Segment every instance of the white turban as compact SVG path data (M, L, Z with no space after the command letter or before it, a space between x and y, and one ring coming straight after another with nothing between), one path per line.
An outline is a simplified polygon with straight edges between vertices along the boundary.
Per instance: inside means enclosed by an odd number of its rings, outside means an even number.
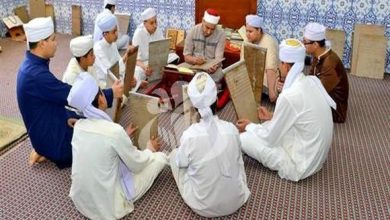
M105 8L107 4L116 5L117 1L115 0L104 0L103 8L104 6Z
M28 42L38 42L47 38L53 34L54 32L54 25L51 17L40 17L38 18L32 19L31 21L26 24L23 24L23 27L26 34L27 44L27 48L28 46Z
M326 37L325 38L326 27L318 23L316 23L312 22L307 24L304 31L304 37L309 40L314 41L320 41L325 39Z
M103 111L94 107L92 103L98 92L99 88L95 79L87 72L82 72L76 79L68 95L67 100L69 105L76 108L81 111L86 118L93 118L111 120L111 118Z
M113 14L109 13L104 13L104 15L103 15L97 20L97 24L99 28L102 32L106 32L111 31L117 26L117 20L115 16Z
M246 24L253 27L257 28L261 28L261 18L259 16L255 15L247 15L246 18Z
M204 12L204 16L203 18L206 22L211 24L215 24L215 25L219 23L220 17L219 15L218 17L218 14L216 10L212 9L208 9Z
M81 36L74 38L70 41L70 48L71 52L74 57L81 57L87 54L93 47L93 42L92 35L89 35L85 36Z
M141 14L142 21L145 21L152 18L156 16L157 14L156 10L153 8L148 8L144 10Z

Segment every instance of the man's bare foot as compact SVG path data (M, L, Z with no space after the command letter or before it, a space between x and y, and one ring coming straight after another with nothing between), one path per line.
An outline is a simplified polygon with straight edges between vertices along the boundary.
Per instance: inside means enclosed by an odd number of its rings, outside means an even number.
M40 155L34 150L32 150L29 157L29 166L32 166L38 163L42 162L46 160L46 158Z

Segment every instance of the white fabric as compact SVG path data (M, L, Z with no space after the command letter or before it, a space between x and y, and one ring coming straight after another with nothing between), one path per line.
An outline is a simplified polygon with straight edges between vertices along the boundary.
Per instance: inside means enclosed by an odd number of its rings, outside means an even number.
M216 85L212 78L206 72L200 72L195 75L191 81L188 86L188 95L194 107L197 108L202 118L206 120L212 116L213 114L210 107L216 100L217 96L217 90Z
M250 124L246 127L246 131L240 135L243 151L250 156L272 170L277 170L280 177L294 181L298 181L307 177L315 173L320 170L326 158L332 142L333 128L333 124L331 110L320 91L310 78L301 73L289 89L281 93L276 103L275 111L271 120L260 124Z
M236 127L231 123L220 120L216 115L213 119L219 130L219 134L213 138L216 140L214 145L210 143L210 136L205 129L205 122L202 120L198 123L191 125L183 134L180 141L181 145L177 150L177 154L170 157L175 157L176 163L172 163L172 170L179 189L182 189L180 193L186 203L193 211L202 216L209 217L223 216L231 214L241 207L247 200L250 194L247 184L245 171L241 153L239 135ZM220 164L227 164L222 173ZM176 175L178 169L175 167L179 168L181 175Z
M85 36L81 36L74 38L70 41L70 49L73 56L77 57L81 57L87 54L93 47L93 43L92 35L89 35Z
M208 13L207 10L204 12L204 16L203 18L207 23L214 24L218 24L220 19L220 16L215 16Z
M92 103L98 92L99 88L95 80L90 74L86 72L81 72L75 81L71 89L67 98L68 104L73 107L81 111L85 117L90 118L101 119L105 119L111 121L111 118L103 111L93 106Z
M95 61L94 65L99 84L101 88L106 88L107 86L107 72L118 60L119 62L119 69L120 79L124 79L125 69L125 65L121 56L118 51L117 46L115 42L110 44L103 37L103 39L95 43L94 48Z
M154 17L157 16L157 13L155 9L153 8L148 8L146 9L141 13L141 17L142 21L145 21Z
M26 35L27 46L28 51L29 49L29 42L38 42L47 38L54 33L54 25L51 17L41 17L33 19L31 21L26 24L22 24Z
M262 23L261 22L261 18L259 16L255 15L247 15L246 18L246 24L252 27L259 28L261 28Z
M112 31L116 26L117 28L117 20L115 16L110 12L111 13L102 13L102 16L98 17L96 21L97 25L101 31L101 32L105 32Z
M312 22L306 25L304 32L304 37L309 40L314 41L320 41L325 39L326 37L326 27L318 23Z
M99 119L81 119L75 124L72 142L72 153L73 157L72 166L72 183L69 195L77 208L82 214L91 219L118 219L128 214L134 210L133 202L142 196L150 187L157 176L168 162L165 154L161 153L153 153L148 150L140 151L135 148L127 134L121 126L110 121ZM132 200L128 200L123 192L121 175L119 171L119 167L122 162L132 171L131 177L135 189L131 190L134 194Z
M105 8L107 4L116 5L117 3L117 1L115 0L104 0L103 8L104 6Z
M306 50L303 44L299 41L295 39L285 39L280 43L279 50L279 57L282 62L290 63L294 63L294 64L289 71L286 78L285 82L283 86L283 90L288 89L294 82L299 73L301 73L304 68L304 63L306 52Z
M65 71L63 75L62 81L70 85L73 85L76 79L81 72L85 72L85 70L81 68L81 67L77 61L76 58L73 57L69 62ZM96 83L99 83L94 69L93 66L89 66L87 71L96 81Z

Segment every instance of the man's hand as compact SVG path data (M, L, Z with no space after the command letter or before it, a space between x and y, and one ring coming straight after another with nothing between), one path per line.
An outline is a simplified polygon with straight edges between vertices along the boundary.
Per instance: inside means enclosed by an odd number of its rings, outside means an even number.
M194 56L192 60L193 64L196 65L201 65L205 63L206 62L206 58L202 57L198 57Z
M261 105L258 109L258 117L259 119L264 121L271 120L273 116L273 114L264 107L262 106Z
M112 86L112 87L114 98L121 98L123 94L123 85L121 81L120 80L116 80Z
M126 52L128 55L129 55L135 52L136 47L132 45L128 45Z
M152 152L156 152L160 150L161 145L161 141L159 137L154 137L154 136L148 141L147 145L147 149L151 150Z
M68 126L73 128L75 124L78 120L79 119L73 118L69 118L67 121Z
M149 83L148 81L143 80L141 83L140 88L145 89L146 89Z
M245 131L246 126L251 123L251 121L247 119L239 119L236 123L236 127L237 127L240 133Z
M276 91L280 94L282 92L284 84L284 82L282 82L279 80L277 80L276 85Z
M139 127L135 126L131 123L127 126L126 131L126 132L128 135L129 136L133 135L134 133L138 128Z
M219 66L219 64L215 65L208 69L208 73L212 74L215 73Z
M146 67L145 65L144 72L145 70L145 75L148 77L152 75L153 74L153 70L147 65Z

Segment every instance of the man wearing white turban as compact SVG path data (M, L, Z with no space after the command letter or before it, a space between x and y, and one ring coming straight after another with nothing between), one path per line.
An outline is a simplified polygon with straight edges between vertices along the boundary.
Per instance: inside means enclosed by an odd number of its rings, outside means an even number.
M67 125L67 120L71 117L78 117L75 113L66 110L67 102L66 97L68 96L71 86L58 80L49 69L49 64L50 58L54 57L57 45L53 22L50 16L45 18L35 18L23 26L27 37L27 46L26 57L19 69L17 79L17 99L20 111L34 150L30 153L30 166L47 158L61 168L69 167L72 163L71 144L70 144L73 132L73 129Z
M103 5L104 9L100 14L98 14L95 20L94 33L93 38L94 42L96 42L102 39L103 37L102 31L97 24L97 21L101 18L99 17L103 16L108 13L110 14L114 14L116 7L117 1L115 0L104 0L104 1ZM116 43L117 47L117 49L125 49L128 47L129 43L129 36L125 33L121 33L119 29L118 32L118 38Z
M330 107L335 108L335 103L328 95L318 78L314 76L305 76L302 72L304 67L305 51L304 45L298 39L287 39L281 42L279 52L281 77L286 79L282 90L276 103L275 110L273 114L263 107L259 107L259 119L267 121L260 124L255 124L246 119L241 119L237 121L237 126L242 133L240 136L242 144L242 150L251 157L257 160L265 166L273 170L278 171L279 176L288 180L294 181L298 181L312 175L320 170L326 158L332 142L333 126L332 118Z
M145 84L148 83L144 80L153 73L151 67L150 69L148 65L149 55L149 44L150 42L164 39L163 33L158 26L157 21L157 11L153 8L146 8L141 14L142 23L138 25L135 31L133 36L132 43L135 46L139 46L137 60L137 64L135 70L135 75L137 82L137 84L134 90L137 90L141 84L143 80ZM175 53L170 53L168 58L168 62L171 62L179 58Z
M192 125L184 132L180 140L181 146L176 150L172 151L170 158L171 168L180 193L186 203L193 211L202 216L207 217L215 217L228 215L233 213L239 209L247 200L250 194L247 184L245 171L240 146L239 133L233 124L219 119L215 114L216 107L217 91L215 83L208 74L204 72L200 72L195 75L188 87L188 95L195 108L197 108L201 118L200 122Z
M163 153L157 152L160 148L159 138L152 138L144 151L139 151L132 143L130 136L136 129L130 125L126 130L118 124L114 123L104 111L107 107L107 100L90 74L84 72L79 75L70 91L68 98L69 104L82 112L86 119L80 119L75 123L72 144L73 161L72 168L72 183L69 195L77 208L82 214L91 219L119 219L133 211L134 207L133 203L143 196L151 186L158 175L168 163L168 157Z
M94 66L99 83L100 88L106 88L107 84L107 72L117 61L119 65L119 74L121 79L125 78L124 77L125 71L125 63L128 57L128 54L132 53L135 48L129 45L126 52L123 56L120 55L116 46L116 41L118 37L117 26L117 21L114 15L110 13L106 13L98 19L96 22L98 26L103 33L103 38L99 41L94 44L94 53L96 58L95 61Z
M188 33L185 39L184 48L183 53L185 61L190 64L200 65L205 63L207 60L216 59L220 59L224 57L224 50L226 38L225 32L217 27L220 17L215 9L207 9L204 13L202 23L198 24L191 29ZM216 65L207 71L211 76L215 82L220 82L223 76L221 65Z
M246 15L246 35L249 42L261 47L267 49L266 59L265 64L265 70L263 84L263 91L268 95L271 102L275 102L277 97L277 93L275 85L276 85L278 61L278 44L276 40L272 36L267 33L265 33L262 27L262 23L260 17L256 15ZM245 58L244 57L244 50L242 47L241 52L241 59ZM261 97L255 97L257 101Z
M325 36L326 28L322 25L318 23L310 23L306 25L304 32L304 38L303 42L306 48L306 51L313 56L313 60L309 74L317 76L321 81L326 90L336 103L337 105L337 109L332 111L333 121L337 123L344 123L346 119L348 106L349 86L348 77L342 62L336 53L325 45Z

